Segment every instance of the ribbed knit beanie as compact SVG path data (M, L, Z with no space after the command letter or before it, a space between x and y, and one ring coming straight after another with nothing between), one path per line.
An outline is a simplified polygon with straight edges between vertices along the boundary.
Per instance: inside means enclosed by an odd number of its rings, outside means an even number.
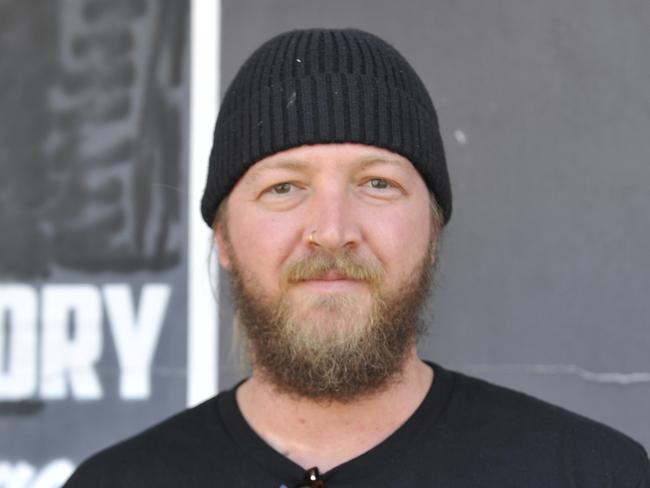
M425 86L407 61L389 44L372 34L357 30L310 29L287 32L274 37L256 50L241 67L223 98L215 128L207 181L201 205L202 216L210 227L213 223L217 208L248 168L265 157L287 149L307 144L352 142L385 148L408 159L420 173L442 210L444 224L450 219L452 204L450 184L436 113Z

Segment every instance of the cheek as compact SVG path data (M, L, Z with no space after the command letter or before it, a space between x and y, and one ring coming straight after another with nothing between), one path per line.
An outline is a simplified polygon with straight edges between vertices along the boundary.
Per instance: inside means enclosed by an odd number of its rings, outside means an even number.
M277 282L277 277L285 261L290 254L298 231L294 220L288 219L275 215L259 215L255 212L247 212L241 215L232 215L229 227L231 244L237 261L256 279L267 285Z
M386 215L376 217L370 224L373 228L371 245L379 258L383 263L389 276L395 277L410 274L428 252L431 228L429 219L430 215L428 207L424 210L414 206L406 211L392 212Z

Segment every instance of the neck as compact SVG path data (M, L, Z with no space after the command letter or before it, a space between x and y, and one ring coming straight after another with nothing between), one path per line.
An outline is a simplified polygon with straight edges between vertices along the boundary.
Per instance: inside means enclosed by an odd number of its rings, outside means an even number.
M297 464L305 468L316 466L323 472L359 455L380 443L398 429L414 412L426 396L433 378L433 371L418 358L414 347L396 380L391 382L388 387L374 394L347 403L331 402L321 402L281 393L271 384L263 380L262 375L255 373L237 391L237 401L242 414L250 426L265 442Z

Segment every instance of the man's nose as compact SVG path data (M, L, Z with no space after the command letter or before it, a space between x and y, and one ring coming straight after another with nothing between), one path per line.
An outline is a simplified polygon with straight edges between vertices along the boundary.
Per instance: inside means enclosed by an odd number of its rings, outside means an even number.
M330 191L313 197L310 212L311 217L305 230L305 240L309 246L325 249L331 252L335 252L344 248L354 248L361 240L361 231L351 196L346 191Z

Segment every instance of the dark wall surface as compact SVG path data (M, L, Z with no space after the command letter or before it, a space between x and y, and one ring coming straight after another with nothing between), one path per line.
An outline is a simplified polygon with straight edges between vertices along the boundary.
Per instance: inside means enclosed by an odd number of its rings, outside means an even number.
M59 487L75 464L95 452L185 407L185 341L186 293L188 58L188 1L129 0L106 1L88 0L32 2L0 0L0 487Z
M223 2L222 89L226 88L241 63L261 42L284 30L309 27L356 27L376 33L396 46L412 63L428 87L438 111L454 193L454 213L444 235L433 299L429 311L430 333L421 346L422 355L440 363L524 391L616 427L650 447L650 259L648 255L650 229L650 2L636 0L465 1L377 1L227 0ZM240 374L237 367L225 361L231 353L228 328L222 327L222 385L232 384ZM230 310L222 309L222 325L229 322Z

